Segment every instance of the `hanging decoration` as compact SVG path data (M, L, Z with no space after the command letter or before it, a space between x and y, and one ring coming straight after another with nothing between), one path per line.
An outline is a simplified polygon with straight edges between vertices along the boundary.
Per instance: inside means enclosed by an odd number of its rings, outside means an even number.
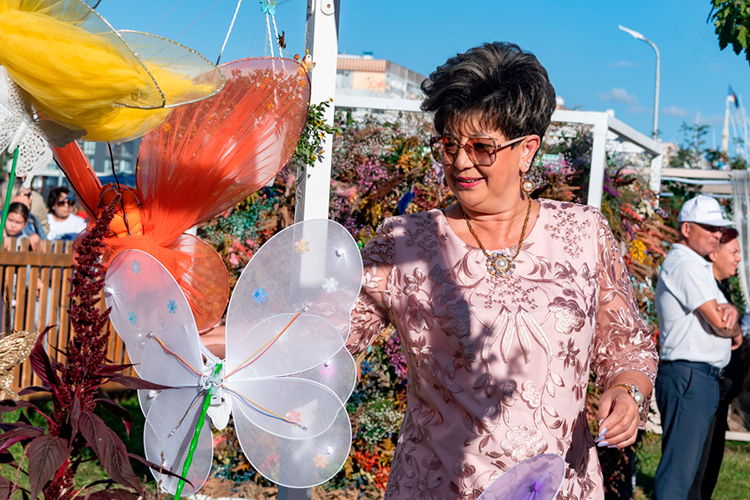
M149 34L132 31L115 31L109 23L81 0L4 0L0 5L0 61L12 79L24 93L29 105L29 115L45 133L50 143L61 146L80 136L93 141L125 141L139 137L160 125L174 107L204 99L220 91L224 84L221 72L200 54L173 41Z
M351 426L344 403L352 392L356 378L355 362L344 346L350 327L350 314L361 285L362 263L356 243L343 226L329 220L316 220L295 224L275 235L256 253L237 283L228 309L226 327L226 359L220 360L202 347L188 302L167 270L149 255L139 251L124 251L113 261L107 273L105 295L113 325L125 343L131 360L141 379L175 388L138 393L145 416L144 443L146 458L184 476L192 484L152 471L162 488L176 496L193 494L203 485L211 469L213 451L211 426L202 426L206 418L221 430L232 414L236 432L245 456L262 475L278 484L292 488L306 488L323 483L335 475L346 462L351 444Z
M105 239L107 264L120 252L127 249L139 249L150 254L166 267L182 289L192 309L199 331L208 331L221 319L228 298L229 282L225 266L214 249L195 236L183 233L188 229L230 208L270 181L292 156L306 120L309 103L310 84L306 73L299 63L285 59L257 58L231 62L220 66L228 83L218 96L177 108L163 125L143 138L139 151L136 173L136 188L131 190L112 185L102 186L80 147L74 143L62 148L53 148L54 154L77 196L93 220L119 190L123 195L123 203L111 225L113 235Z

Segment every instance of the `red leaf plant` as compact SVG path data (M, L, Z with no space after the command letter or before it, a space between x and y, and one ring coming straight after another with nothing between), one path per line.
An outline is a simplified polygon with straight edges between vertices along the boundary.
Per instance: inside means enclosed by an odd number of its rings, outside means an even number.
M94 411L97 406L122 420L129 433L131 418L126 409L112 400L97 398L97 391L105 382L114 381L135 389L168 389L120 373L129 366L107 362L106 355L110 332L107 326L110 310L100 311L98 306L104 286L105 273L101 264L103 240L109 233L109 225L119 205L118 195L101 213L96 223L78 244L73 269L70 316L74 334L68 343L65 363L49 357L45 348L45 339L50 326L40 335L30 356L31 367L44 384L40 387L29 387L18 393L22 395L42 391L51 393L53 408L51 417L44 414L34 404L23 401L0 400L0 414L23 409L36 412L46 419L46 428L33 426L23 412L16 423L0 423L0 463L6 463L20 469L25 461L16 462L7 449L18 442L24 447L23 456L28 457L28 490L6 478L0 478L0 500L8 500L16 490L35 500L43 492L46 500L84 498L90 493L84 489L74 491L73 479L79 466L83 461L83 449L90 447L111 479L108 484L116 483L132 490L108 489L95 492L88 498L105 499L135 498L145 492L130 464L131 458L157 469L161 467L128 453L123 441Z

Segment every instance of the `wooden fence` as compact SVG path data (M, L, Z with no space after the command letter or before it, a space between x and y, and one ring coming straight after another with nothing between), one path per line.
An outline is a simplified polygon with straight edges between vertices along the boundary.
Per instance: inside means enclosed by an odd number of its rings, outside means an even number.
M13 331L33 331L42 332L47 326L56 325L47 333L48 355L60 361L64 361L66 349L72 332L69 315L73 254L71 241L41 241L36 251L31 251L25 241L19 246L14 237L10 242L10 251L4 250L0 251L0 269L2 273L2 287L3 295L10 299ZM23 388L34 385L41 385L41 380L32 371L30 362L27 360L14 368L12 389L17 392ZM109 324L111 332L108 348L108 359L115 363L128 363L123 343ZM102 310L106 308L103 297L99 303ZM106 387L111 390L117 387Z

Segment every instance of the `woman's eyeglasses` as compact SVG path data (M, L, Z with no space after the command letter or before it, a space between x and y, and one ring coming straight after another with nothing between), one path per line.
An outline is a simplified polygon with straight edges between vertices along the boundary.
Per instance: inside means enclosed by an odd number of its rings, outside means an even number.
M460 145L457 140L451 137L442 136L431 138L429 143L435 160L444 164L452 164L456 159L459 149L464 149L467 156L472 163L477 166L491 166L495 161L497 151L521 141L529 136L523 136L497 145L493 138L469 138L464 145Z
M66 205L71 206L75 204L76 203L72 200L62 200L56 202L56 206L61 207Z

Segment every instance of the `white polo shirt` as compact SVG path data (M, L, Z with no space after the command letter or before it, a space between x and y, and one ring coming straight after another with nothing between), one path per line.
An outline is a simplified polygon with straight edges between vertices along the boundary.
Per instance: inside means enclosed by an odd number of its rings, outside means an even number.
M664 360L682 360L707 363L722 369L728 364L731 354L731 339L718 336L711 331L710 327L696 311L699 306L713 299L720 303L727 303L715 280L712 269L712 264L687 246L675 243L663 263L661 269L655 295L655 302L660 330L660 357Z

